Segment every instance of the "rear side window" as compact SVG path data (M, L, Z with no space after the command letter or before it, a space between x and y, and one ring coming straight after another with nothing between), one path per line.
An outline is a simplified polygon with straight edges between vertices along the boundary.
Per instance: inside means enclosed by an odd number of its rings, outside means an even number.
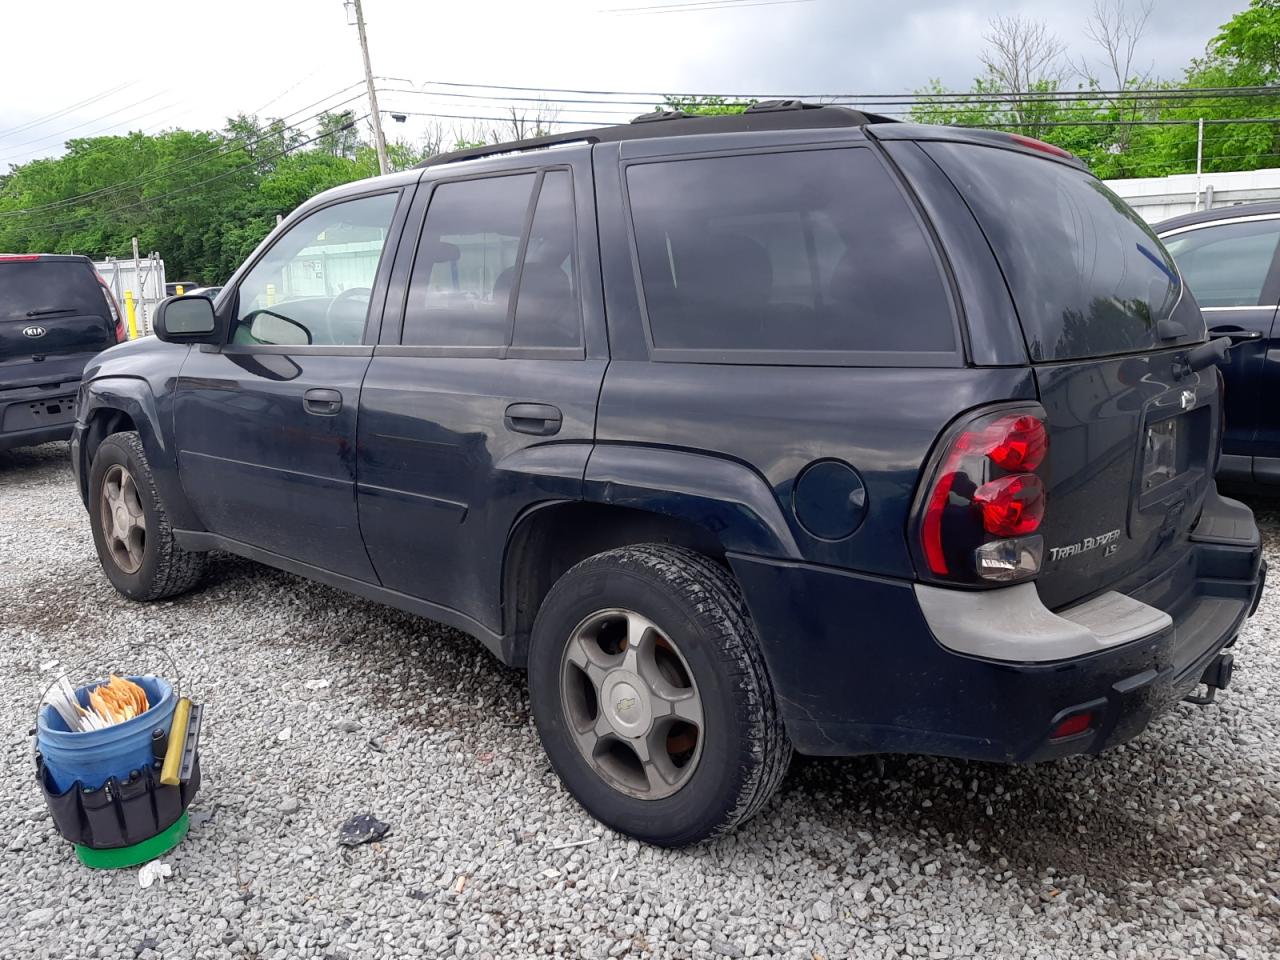
M868 148L843 148L680 160L632 165L626 175L643 288L653 346L659 350L757 351L785 358L803 353L951 352L956 349L953 316L943 277L920 222L886 170Z
M531 226L517 294L512 345L519 347L577 347L581 345L582 331L576 270L573 193L570 173L564 169L546 172L542 182Z
M1033 361L1058 361L1133 352L1201 338L1204 325L1194 310L1177 317L1187 336L1164 341L1157 336L1157 323L1171 316L1182 298L1179 278L1173 261L1149 227L1120 199L1091 174L1068 165L999 148L958 143L931 143L924 145L966 199L994 251L1010 289Z
M517 273L516 267L535 174L518 175L442 183L433 192L417 251L408 293L402 344L434 346L501 346L507 343L509 330L508 311Z
M109 316L109 308L93 270L86 262L47 260L0 260L0 320L35 320L65 316Z
M1263 220L1199 227L1166 237L1163 242L1178 264L1185 281L1202 307L1255 306L1260 304L1263 287L1271 269L1280 235L1280 220Z

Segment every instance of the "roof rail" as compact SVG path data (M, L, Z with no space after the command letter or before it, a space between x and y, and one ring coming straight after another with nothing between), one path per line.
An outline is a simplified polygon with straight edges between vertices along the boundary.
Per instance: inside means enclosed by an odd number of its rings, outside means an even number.
M659 109L636 117L629 123L563 133L459 150L434 156L420 163L418 167L431 167L468 160L498 156L577 143L588 144L660 137L771 130L834 128L898 122L889 117L843 107L810 103L798 100L771 100L753 104L741 113L704 116L692 115L680 110Z

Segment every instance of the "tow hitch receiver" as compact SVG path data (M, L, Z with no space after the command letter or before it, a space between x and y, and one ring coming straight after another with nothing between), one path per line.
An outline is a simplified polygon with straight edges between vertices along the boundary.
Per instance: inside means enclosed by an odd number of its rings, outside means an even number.
M1233 675L1233 655L1228 653L1219 653L1206 668L1199 682L1207 687L1207 693L1203 695L1197 694L1190 694L1184 697L1184 701L1200 705L1205 705L1213 703L1218 689L1225 689L1229 684Z

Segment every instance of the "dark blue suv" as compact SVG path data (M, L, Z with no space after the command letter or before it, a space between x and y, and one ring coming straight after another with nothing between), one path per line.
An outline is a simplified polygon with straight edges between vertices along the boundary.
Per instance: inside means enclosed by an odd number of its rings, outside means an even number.
M72 453L103 569L120 592L139 601L171 596L197 583L204 551L223 549L450 624L476 637L505 664L527 668L536 725L556 771L587 810L610 826L655 843L680 846L728 830L761 808L782 779L793 749L812 756L912 752L1023 762L1105 749L1137 735L1156 712L1208 684L1206 699L1231 678L1230 646L1259 598L1265 570L1251 510L1217 494L1213 477L1221 436L1217 343L1156 235L1068 153L1024 137L900 124L848 110L776 101L734 117L645 116L630 124L440 156L418 169L337 188L301 206L244 263L217 299L173 297L157 311L156 337L107 350L87 369Z

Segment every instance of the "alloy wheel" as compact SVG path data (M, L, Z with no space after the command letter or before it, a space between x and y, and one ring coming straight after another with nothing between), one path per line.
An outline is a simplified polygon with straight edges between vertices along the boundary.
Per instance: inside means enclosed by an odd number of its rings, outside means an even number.
M136 573L142 565L145 547L146 522L139 491L130 473L121 464L112 464L104 475L101 488L100 515L102 530L109 554L117 568L128 574Z
M671 796L688 782L700 759L704 728L703 702L688 664L671 637L644 616L630 610L608 609L591 614L574 629L565 646L561 666L561 702L579 751L596 773L617 790L637 798L656 800Z

